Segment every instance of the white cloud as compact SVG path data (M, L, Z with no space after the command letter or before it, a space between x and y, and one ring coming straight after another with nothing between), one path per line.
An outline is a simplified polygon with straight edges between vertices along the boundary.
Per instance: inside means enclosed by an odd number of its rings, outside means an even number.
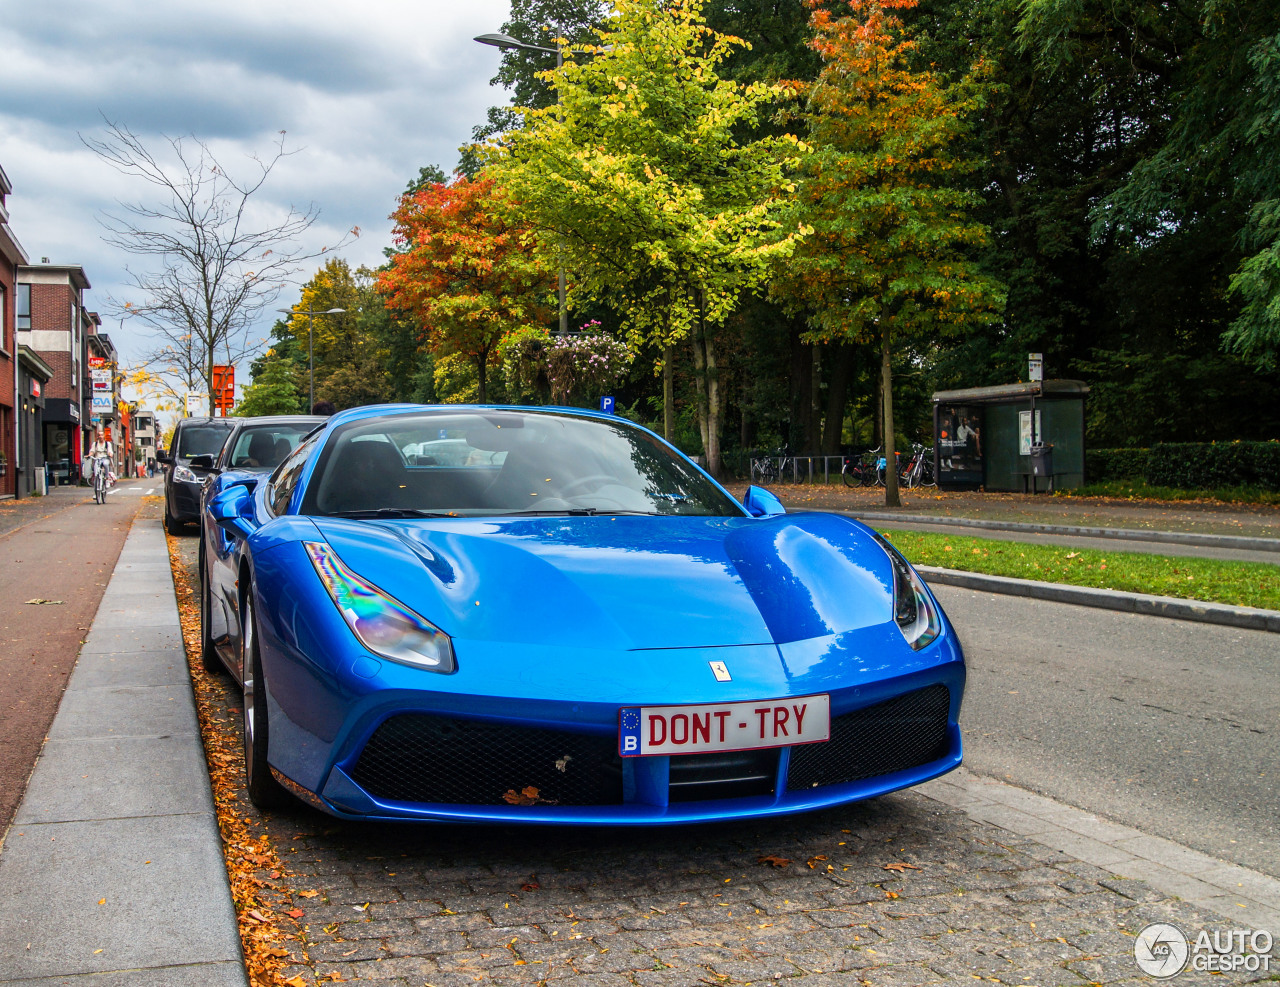
M280 129L296 153L280 164L256 205L265 213L318 205L322 216L311 233L318 248L358 225L364 234L341 254L354 265L381 263L396 198L421 165L455 166L458 148L504 94L487 83L498 67L498 52L471 42L473 35L499 29L509 15L508 0L473 0L469 4L372 0L357 8L331 0L302 3L277 0L84 0L47 0L40 4L9 5L0 26L0 162L15 186L8 202L13 228L33 260L82 265L92 285L86 304L104 310L109 297L126 297L126 266L139 263L102 242L98 216L149 194L145 183L117 174L82 145L80 139L104 136L103 116L133 130L150 147L159 147L163 136L198 135L234 170L252 153L266 154ZM139 359L150 344L132 326L105 325L127 361Z

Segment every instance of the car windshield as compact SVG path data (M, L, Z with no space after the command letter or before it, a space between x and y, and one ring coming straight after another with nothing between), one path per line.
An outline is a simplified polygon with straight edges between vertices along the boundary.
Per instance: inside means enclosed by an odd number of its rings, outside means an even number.
M623 421L604 421L548 412L471 410L400 415L356 421L333 431L318 462L302 505L302 513L361 517L468 516L552 514L641 514L742 516L742 509L707 478L652 435Z
M190 459L196 456L204 455L217 456L230 430L228 425L218 424L188 425L180 429L175 456L184 459Z
M238 434L227 458L226 469L274 469L293 451L304 437L316 428L317 422L295 424L285 423L247 426Z

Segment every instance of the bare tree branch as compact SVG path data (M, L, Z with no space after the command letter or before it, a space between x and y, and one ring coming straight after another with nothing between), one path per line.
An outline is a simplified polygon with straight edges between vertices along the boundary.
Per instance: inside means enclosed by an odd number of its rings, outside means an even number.
M278 162L296 152L285 149L283 130L265 158L254 156L248 179L233 178L199 138L166 138L174 160L163 164L135 133L108 119L105 139L81 141L118 172L154 185L154 196L136 203L119 203L121 212L101 216L105 242L145 261L139 269L126 268L128 280L139 296L136 300L110 299L111 313L120 317L137 319L152 330L160 343L145 363L151 371L189 389L202 383L213 414L213 367L220 350L233 365L256 348L248 332L281 291L303 268L303 263L345 245L360 233L356 227L335 245L308 252L296 242L318 220L319 211L313 204L303 212L291 206L283 219L255 228L248 215L251 199L262 189Z

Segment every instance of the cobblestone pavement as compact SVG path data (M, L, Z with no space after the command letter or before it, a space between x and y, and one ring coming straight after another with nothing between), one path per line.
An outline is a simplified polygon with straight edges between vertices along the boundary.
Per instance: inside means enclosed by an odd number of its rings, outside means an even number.
M299 906L299 938L284 974L295 985L355 981L410 987L457 987L552 984L579 987L672 987L779 983L821 987L920 985L985 981L1013 985L1152 983L1134 963L1134 936L1150 922L1171 921L1189 934L1228 927L1222 919L993 825L975 822L962 812L910 790L850 807L782 820L663 830L437 827L348 824L299 805L264 819L242 795L236 809L273 843L285 868L278 880L263 872L261 880L290 887ZM227 679L219 717L230 727L240 722L239 695ZM194 570L196 538L182 538L183 561ZM1216 984L1250 982L1257 973L1212 976ZM1208 984L1210 975L1186 972L1177 985Z

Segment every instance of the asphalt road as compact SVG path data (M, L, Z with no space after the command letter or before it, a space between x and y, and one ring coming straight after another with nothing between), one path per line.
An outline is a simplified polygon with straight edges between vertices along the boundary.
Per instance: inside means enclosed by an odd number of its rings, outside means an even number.
M967 766L1215 856L1280 877L1280 813L1276 809L1280 764L1280 635L939 587L937 594L962 637L970 673L962 719Z

